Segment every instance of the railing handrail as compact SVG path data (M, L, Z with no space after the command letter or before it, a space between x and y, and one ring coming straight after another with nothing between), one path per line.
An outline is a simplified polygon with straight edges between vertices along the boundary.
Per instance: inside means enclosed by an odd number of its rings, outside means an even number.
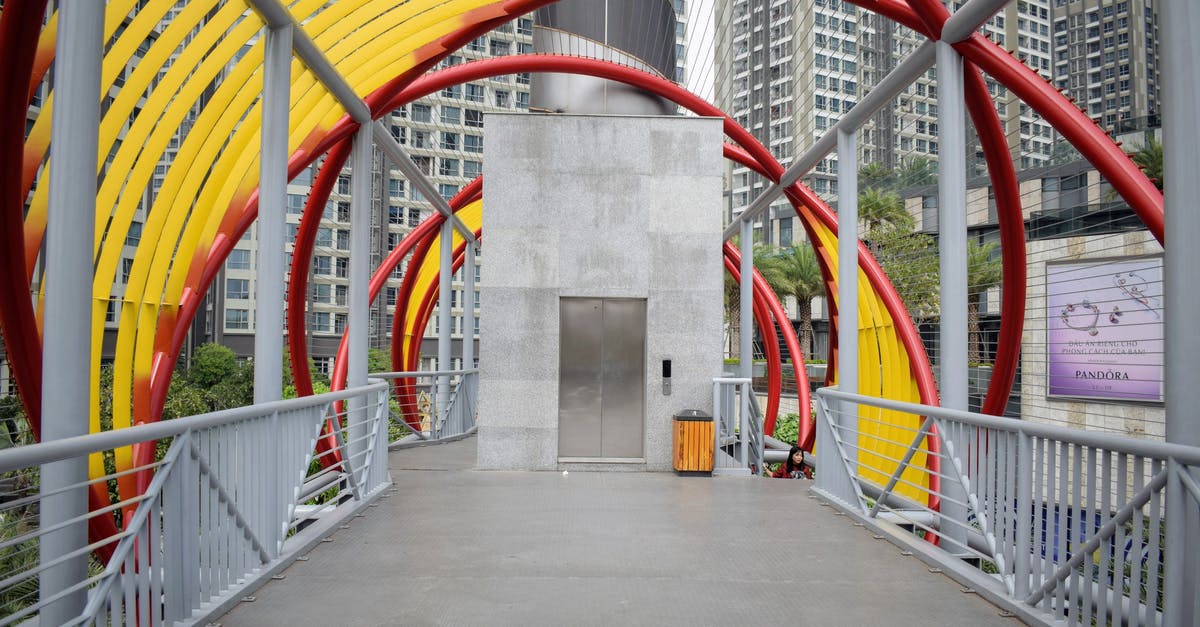
M382 380L368 385L319 394L245 406L129 427L9 448L0 451L0 473L22 468L179 435L189 430L211 428L273 413L316 407L377 391L385 391L389 384Z
M1171 458L1188 465L1200 465L1200 447L1138 439L1112 434L1087 431L1011 418L999 417L940 407L923 405L864 395L843 392L832 386L818 389L816 395L831 399L851 402L918 415L931 416L953 420L974 426L1005 431L1130 454L1159 459Z
M459 376L478 373L478 367L471 369L428 371L381 372L368 374L368 378L385 379L408 378L440 376Z

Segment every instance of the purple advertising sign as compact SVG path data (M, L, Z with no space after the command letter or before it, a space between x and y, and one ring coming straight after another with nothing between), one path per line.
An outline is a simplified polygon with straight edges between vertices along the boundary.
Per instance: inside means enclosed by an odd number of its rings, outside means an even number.
M1048 395L1053 396L1114 400L1163 401L1163 310L1162 306L1163 262L1161 257L1142 258L1047 264L1047 319Z

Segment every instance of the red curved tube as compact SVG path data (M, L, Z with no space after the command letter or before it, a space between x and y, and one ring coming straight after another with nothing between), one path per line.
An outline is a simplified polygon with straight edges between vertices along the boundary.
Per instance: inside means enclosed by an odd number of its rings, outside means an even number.
M294 246L288 282L286 313L288 326L287 341L294 385L298 396L311 396L314 392L311 374L308 367L307 332L305 309L309 272L315 241L327 200L341 171L351 152L352 142L344 139L331 149L315 180L303 211ZM315 454L324 468L341 462L341 454L332 431L334 427L328 420L317 442Z
M804 365L803 355L790 320L776 296L756 268L753 278L755 289L754 293L756 301L760 299L782 332L791 357L796 379L798 408L811 408L811 397L809 389L809 380ZM801 419L797 444L811 453L814 439L811 422ZM771 398L769 395L767 419L764 423L764 432L773 436L777 416L778 398L774 401L775 412L771 411ZM732 260L734 266L740 269L740 251L729 242L724 242L723 251L727 260ZM740 275L731 273L731 274L740 285Z
M1059 131L1104 177L1129 205L1159 242L1163 243L1164 218L1162 193L1096 123L1078 109L1042 77L981 35L977 33L970 38L954 46L960 53L1003 84Z
M773 434L777 419L781 386L780 350L774 336L779 322L768 312L763 301L766 295L762 293L757 283L752 280L752 308L756 323L761 332L767 368L768 382L768 401L764 417L763 432L769 435ZM724 256L725 270L741 285L740 264L740 256L736 262L726 248ZM744 328L743 333L750 331Z
M28 102L22 98L0 97L0 245L0 294L7 295L0 299L0 327L26 415L35 438L40 441L42 384L41 378L42 362L40 335L30 294L30 283L25 271L25 244L23 236L24 196L20 192ZM29 85L41 25L46 6L46 0L10 3L0 15L0 78L0 84L10 87Z
M981 413L1002 415L1010 394L1019 358L1026 297L1026 277L1025 234L1019 189L1011 156L1008 150L1004 131L981 73L972 63L966 62L966 103L982 145L996 200L1000 233L1003 269L1002 280L1002 298L999 337L992 376Z

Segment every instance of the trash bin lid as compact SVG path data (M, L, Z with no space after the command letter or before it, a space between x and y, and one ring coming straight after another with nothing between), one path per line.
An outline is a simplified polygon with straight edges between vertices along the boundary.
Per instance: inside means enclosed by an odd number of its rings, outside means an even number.
M674 418L681 421L712 421L712 416L703 410L691 409L686 409L676 414Z

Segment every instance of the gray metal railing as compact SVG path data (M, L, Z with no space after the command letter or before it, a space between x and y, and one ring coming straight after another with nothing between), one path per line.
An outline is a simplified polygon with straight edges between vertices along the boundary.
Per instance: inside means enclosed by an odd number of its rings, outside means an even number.
M473 432L475 427L478 407L478 369L467 370L392 372L371 374L370 378L387 380L392 387L393 401L390 412L393 426L389 446L400 447L410 443L451 439ZM445 407L439 407L437 390L440 382L445 378L449 379L451 390L448 402ZM420 421L420 429L413 429L405 420L405 415L414 416Z
M815 492L920 555L1031 622L1078 625L1102 624L1181 625L1181 607L1192 602L1197 590L1183 590L1164 574L1172 560L1196 560L1170 550L1172 540L1198 532L1194 527L1170 531L1164 522L1169 507L1182 508L1200 517L1200 491L1193 478L1200 468L1200 449L849 394L827 387L817 392L819 442L834 442L835 451L822 451ZM965 510L965 518L942 514Z
M761 413L749 378L714 378L713 383L714 459L713 475L746 475L763 473L763 438Z
M87 589L87 604L71 624L128 624L153 625L195 621L223 612L244 594L321 539L328 529L359 509L391 483L386 461L387 383L377 382L360 388L251 406L0 451L0 569L0 625L24 622L74 592ZM40 491L37 468L49 462L80 457L91 458L94 470L88 488L107 502L114 486L122 483L121 501L72 520L38 520L39 504L54 494ZM112 537L93 537L91 544L77 547L60 560L92 560L86 576L62 590L38 589L39 572L55 564L38 564L37 552L44 535L106 517L115 521L121 529ZM167 441L171 444L150 463L128 468L131 446L150 446ZM135 479L149 482L140 496L130 496L124 489ZM90 555L112 553L105 565Z

